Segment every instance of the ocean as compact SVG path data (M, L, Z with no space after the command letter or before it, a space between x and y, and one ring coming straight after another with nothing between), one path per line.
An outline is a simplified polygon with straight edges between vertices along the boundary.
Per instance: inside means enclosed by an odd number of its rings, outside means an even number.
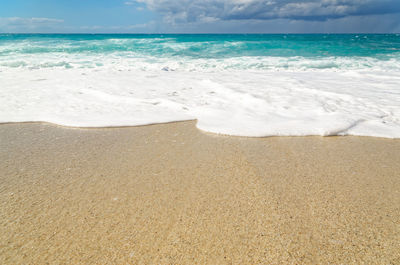
M197 128L205 131L229 135L259 137L269 136L338 135L352 135L400 138L400 34L254 34L248 35L232 34L156 34L152 35L112 34L0 34L0 123L40 121L75 127L97 127L130 126L197 119Z

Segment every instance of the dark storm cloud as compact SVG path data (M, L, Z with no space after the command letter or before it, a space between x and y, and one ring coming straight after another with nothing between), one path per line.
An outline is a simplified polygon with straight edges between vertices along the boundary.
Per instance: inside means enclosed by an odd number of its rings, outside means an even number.
M322 21L353 16L380 15L400 12L400 0L137 0L137 2L146 4L148 8L162 14L165 19L170 22L207 22L220 20L224 21L235 20L263 20L282 19L312 21Z

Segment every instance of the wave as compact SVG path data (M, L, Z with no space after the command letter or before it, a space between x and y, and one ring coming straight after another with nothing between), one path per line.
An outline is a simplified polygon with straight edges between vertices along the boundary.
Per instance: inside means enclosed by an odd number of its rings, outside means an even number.
M98 68L119 67L120 69L141 70L195 71L216 71L239 70L278 71L295 71L352 70L370 70L391 71L400 70L400 55L395 55L382 59L367 57L317 57L313 58L301 57L240 57L213 59L200 58L198 59L169 57L171 58L162 58L150 56L142 56L139 54L127 52L123 53L103 54L98 55L84 54L73 55L64 53L54 53L43 55L16 55L4 57L0 57L0 67L5 68L18 68L22 67L31 69L60 67L61 68Z
M170 57L186 57L194 59L203 58L225 58L249 56L268 57L274 56L281 57L339 57L343 56L356 57L377 57L390 55L400 50L400 39L396 34L388 35L267 35L170 35L166 36L158 35L10 35L0 35L0 56L5 56L17 53L22 54L37 54L61 52L70 54L81 53L99 54L121 52L131 52L145 56Z

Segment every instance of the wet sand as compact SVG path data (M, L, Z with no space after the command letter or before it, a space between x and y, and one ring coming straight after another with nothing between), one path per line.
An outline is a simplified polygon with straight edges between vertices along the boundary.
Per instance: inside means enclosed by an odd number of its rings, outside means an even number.
M92 129L74 129L39 123L9 124L0 125L0 264L7 264L400 264L400 140L363 137L290 137L248 138L220 136L204 133L195 128L195 122L176 123L126 128Z

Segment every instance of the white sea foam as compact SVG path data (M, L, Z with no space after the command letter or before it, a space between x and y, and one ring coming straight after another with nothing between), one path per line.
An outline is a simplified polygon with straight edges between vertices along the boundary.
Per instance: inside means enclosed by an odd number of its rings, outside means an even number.
M400 55L388 57L384 60L370 57L300 57L279 57L269 56L257 57L251 56L224 58L197 58L197 59L185 57L178 58L149 56L133 52L116 52L100 54L82 53L78 53L70 54L61 52L57 52L42 54L22 54L17 52L0 58L0 69L24 67L31 69L60 67L69 68L93 68L101 66L110 67L116 67L123 70L136 70L155 71L159 70L180 71L184 72L191 71L205 71L210 72L230 70L277 71L331 71L358 70L381 71L396 71L400 72Z
M171 61L161 58L141 58L108 55L86 58L67 58L61 53L53 53L44 58L37 56L8 56L7 61L0 61L0 122L44 121L67 126L94 127L141 125L174 121L197 119L199 129L211 132L232 135L257 137L279 135L361 135L394 138L400 138L400 84L399 65L397 61L380 62L365 58L354 59L310 60L298 58L285 59L281 58L247 58L180 60ZM340 64L339 68L325 67L309 67L309 64ZM279 67L279 59L284 64L291 64L295 66ZM360 67L360 61L368 66Z

